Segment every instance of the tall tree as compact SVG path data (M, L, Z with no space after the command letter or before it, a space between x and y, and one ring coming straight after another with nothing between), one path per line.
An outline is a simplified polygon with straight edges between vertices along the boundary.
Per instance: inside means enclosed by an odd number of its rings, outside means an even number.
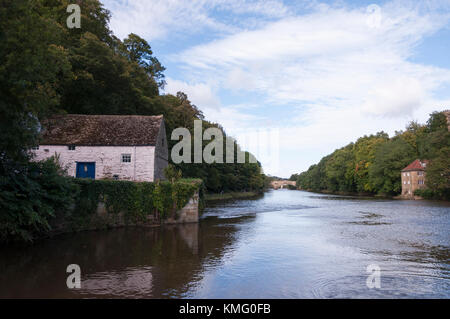
M164 76L165 67L163 67L157 58L153 56L153 53L150 46L147 41L132 32L123 42L125 49L123 52L126 57L132 62L138 63L142 67L146 70L149 76L153 77L158 84L159 87L164 87L165 83L165 74Z

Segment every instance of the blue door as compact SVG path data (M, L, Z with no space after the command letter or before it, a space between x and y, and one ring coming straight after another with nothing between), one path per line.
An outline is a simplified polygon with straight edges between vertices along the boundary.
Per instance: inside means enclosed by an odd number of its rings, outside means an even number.
M77 162L76 173L76 177L79 178L88 178L95 179L95 162Z

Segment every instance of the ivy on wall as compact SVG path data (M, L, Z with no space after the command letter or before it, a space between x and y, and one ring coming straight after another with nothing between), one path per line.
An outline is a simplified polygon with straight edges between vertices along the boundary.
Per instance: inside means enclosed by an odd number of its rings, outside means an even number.
M188 180L180 180L172 183L167 181L161 181L153 183L147 182L139 182L100 180L86 180L78 179L74 182L79 185L80 190L75 201L75 206L71 216L73 221L81 226L84 221L88 221L92 215L96 213L99 203L103 203L108 214L122 214L126 222L142 222L146 220L148 216L153 216L154 220L162 221L170 217L176 218L176 212L184 207L195 193L198 191L201 199L203 185L201 180L192 179Z

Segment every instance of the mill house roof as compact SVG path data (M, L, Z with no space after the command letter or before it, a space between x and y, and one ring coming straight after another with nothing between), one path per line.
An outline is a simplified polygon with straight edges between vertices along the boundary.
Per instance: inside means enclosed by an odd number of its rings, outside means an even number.
M419 161L421 160L417 159L414 161L402 170L402 172L415 171L424 171L429 161L427 160Z
M91 146L152 146L156 145L158 135L163 119L163 115L155 116L121 115L81 115L70 114L54 116L42 122L43 129L41 133L41 145L68 145Z

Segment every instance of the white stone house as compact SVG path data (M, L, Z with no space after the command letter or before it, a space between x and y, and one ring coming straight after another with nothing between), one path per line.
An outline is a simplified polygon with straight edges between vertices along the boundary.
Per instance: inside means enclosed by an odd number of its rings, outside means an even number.
M164 169L168 164L168 147L163 116L108 115L59 115L51 118L42 123L41 141L39 146L33 150L36 160L42 160L57 155L62 166L66 168L69 176L81 178L109 179L136 181L146 181L151 182L164 179Z

